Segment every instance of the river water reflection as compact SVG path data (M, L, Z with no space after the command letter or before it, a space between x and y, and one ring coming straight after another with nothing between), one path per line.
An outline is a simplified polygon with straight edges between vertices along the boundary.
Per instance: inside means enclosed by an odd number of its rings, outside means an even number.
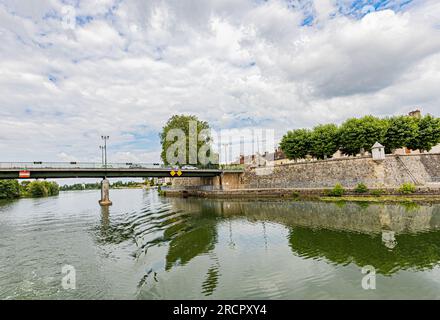
M0 204L0 299L250 299L299 299L440 298L440 206L337 204L312 202L186 199L159 197L156 191L134 190L112 190L111 195L114 206L102 210L97 204L100 191L63 192L58 197L39 199L27 199ZM376 290L364 290L360 284L364 275L360 271L365 264L376 268ZM62 267L67 264L76 269L76 290L65 290L61 285Z

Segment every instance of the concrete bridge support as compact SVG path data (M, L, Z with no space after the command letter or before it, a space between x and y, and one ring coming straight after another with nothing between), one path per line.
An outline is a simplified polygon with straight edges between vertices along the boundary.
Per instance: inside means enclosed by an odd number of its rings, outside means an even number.
M112 203L109 198L109 191L110 187L109 180L105 178L104 178L101 183L101 199L98 203L102 206L108 206L112 205Z

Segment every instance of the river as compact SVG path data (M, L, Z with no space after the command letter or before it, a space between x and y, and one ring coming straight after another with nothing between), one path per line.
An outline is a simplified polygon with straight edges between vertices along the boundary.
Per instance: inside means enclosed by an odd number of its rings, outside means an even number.
M0 299L342 299L440 298L440 206L392 205L279 201L221 200L168 198L160 197L155 190L128 189L111 191L112 208L100 208L97 202L101 191L81 191L63 192L57 197L0 202ZM368 265L375 268L375 274L362 274L362 268ZM66 278L73 275L74 288L62 285ZM361 285L365 276L372 276L368 282L370 290Z

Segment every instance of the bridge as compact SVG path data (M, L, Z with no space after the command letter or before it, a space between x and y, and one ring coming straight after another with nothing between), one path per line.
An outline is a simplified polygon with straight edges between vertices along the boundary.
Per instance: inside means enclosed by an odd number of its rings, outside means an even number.
M109 198L109 183L107 178L132 178L165 177L175 178L184 177L204 177L211 178L220 176L226 173L239 173L243 171L240 167L225 169L214 169L200 168L192 166L183 166L182 168L166 166L152 163L109 163L105 165L101 163L59 162L0 162L0 179L46 179L69 178L102 178L101 198L100 205L111 205Z

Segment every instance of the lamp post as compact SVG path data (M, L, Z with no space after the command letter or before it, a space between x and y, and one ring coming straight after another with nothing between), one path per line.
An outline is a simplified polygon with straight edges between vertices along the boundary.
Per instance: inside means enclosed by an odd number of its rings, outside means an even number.
M101 151L101 164L104 165L104 148L105 150L104 146L100 145L99 147Z
M104 155L105 153L104 160L104 165L107 170L107 141L109 138L109 136L102 135L101 137L104 141Z
M227 153L227 148L229 145L229 143L222 143L223 148L224 146L224 152L225 162L226 166L228 164Z
M230 153L229 155L228 152L228 147L231 146L232 143L230 142L225 142L227 143L222 143L222 145L225 149L225 163L227 166L228 162L228 156L231 157ZM230 149L229 151L231 151Z

